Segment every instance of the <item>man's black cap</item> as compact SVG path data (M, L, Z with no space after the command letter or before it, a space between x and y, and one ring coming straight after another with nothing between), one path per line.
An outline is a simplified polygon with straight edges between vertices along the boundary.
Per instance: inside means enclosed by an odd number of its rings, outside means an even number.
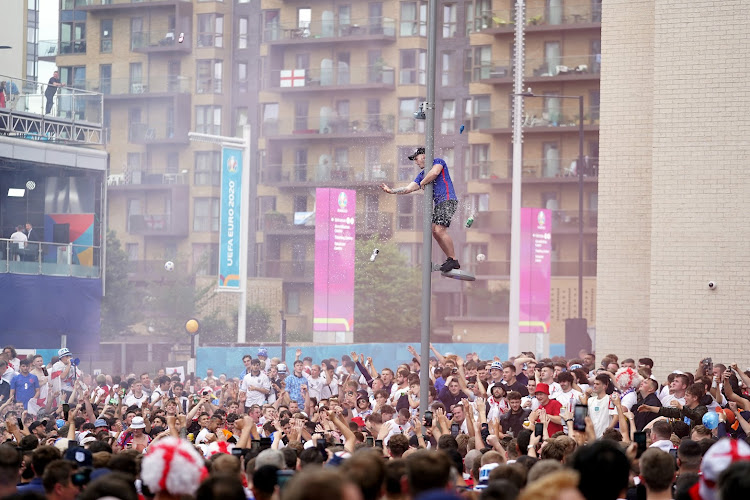
M408 159L414 161L417 156L421 154L425 154L425 148L421 147L420 147L416 149L415 153L409 156Z

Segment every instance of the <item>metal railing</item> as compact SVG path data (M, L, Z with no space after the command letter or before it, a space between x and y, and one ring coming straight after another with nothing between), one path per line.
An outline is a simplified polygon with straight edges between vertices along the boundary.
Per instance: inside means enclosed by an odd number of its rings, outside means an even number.
M558 7L545 8L545 3L526 5L526 27L543 26L566 26L581 24L600 23L602 14L600 6L595 5L589 0L578 1L566 0ZM467 20L467 32L476 32L488 29L495 29L502 28L511 31L515 24L515 9L499 9L501 10L484 11L477 13L473 19Z
M268 120L262 123L262 131L264 136L292 135L338 135L351 136L374 135L389 135L394 133L394 115L375 115L335 116L332 111L330 116L324 116L316 117L312 116L291 118L280 120Z
M133 4L135 7L139 4L146 4L154 2L163 2L166 0L66 0L64 1L71 4L75 1L75 4L79 6L82 4L86 6L106 6L110 5ZM193 0L170 0L175 1L191 2Z
M74 82L75 85L56 88L43 83L0 74L0 88L6 95L6 108L0 108L0 133L7 135L34 140L89 144L103 144L102 122L103 118L103 97L101 93L83 89L85 82Z
M346 20L312 21L306 26L301 26L297 23L279 23L266 25L263 29L263 42L272 42L286 40L310 40L367 36L372 37L396 37L396 20L386 17L375 17L373 18L362 18Z
M578 157L548 158L525 158L523 159L522 174L524 178L576 178ZM475 180L512 179L512 163L509 159L504 161L485 161L473 163L467 171L471 174L467 180ZM585 156L584 161L584 177L598 177L599 159Z
M272 184L281 184L291 182L332 183L361 182L392 182L395 178L393 165L388 163L372 164L335 164L326 163L315 165L267 165L261 171L261 182Z
M550 78L568 76L582 77L601 74L601 60L600 55L571 55L554 58L533 58L525 60L524 77L529 78ZM479 66L473 68L472 81L478 81L486 79L512 78L513 60L506 59Z
M310 88L363 85L376 85L393 86L395 82L395 68L383 65L363 66L356 66L352 67L339 63L338 67L322 68L277 70L271 71L268 84L270 88Z
M190 51L191 47L188 40L183 40L182 45L178 40L180 33L165 27L164 29L155 29L148 31L141 31L131 32L131 50L142 51L157 51L175 49L179 49L185 51ZM183 34L187 37L187 33Z
M557 127L555 128L569 128L577 132L579 124L577 107L572 104L565 103L560 99L558 105L545 108L526 106L523 124L524 129ZM512 111L508 109L495 109L495 110L479 113L471 117L467 117L464 123L467 130L498 129L510 129L512 125ZM586 106L584 110L584 125L599 125L599 106Z
M121 78L103 78L96 80L87 80L86 85L87 89L101 93L104 95L137 95L167 93L181 93L183 94L191 92L192 78L184 76L163 76L137 79Z
M128 141L137 144L147 144L159 142L180 142L187 141L187 137L185 133L180 133L176 128L176 124L161 122L137 123L131 124L128 130Z
M0 239L0 273L82 277L87 278L99 278L101 274L101 247L93 245L79 245L71 243L65 244L34 241L14 241L10 239Z
M107 183L109 187L117 186L140 185L186 185L188 182L187 173L175 172L157 172L145 170L130 170L126 173L114 174L110 174L107 179Z

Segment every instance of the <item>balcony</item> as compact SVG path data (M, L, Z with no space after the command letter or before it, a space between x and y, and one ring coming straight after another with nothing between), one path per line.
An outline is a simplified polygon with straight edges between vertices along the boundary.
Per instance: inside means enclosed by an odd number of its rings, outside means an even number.
M182 237L188 236L188 217L186 212L184 213L140 215L129 215L127 228L128 234L147 236L159 236Z
M192 86L192 78L183 76L165 76L163 77L153 77L145 79L113 78L105 78L97 80L90 80L86 82L86 88L104 94L105 100L126 100L152 98L171 98L179 94L190 94Z
M298 23L284 24L271 24L264 27L263 32L263 42L273 46L290 45L301 45L364 42L391 42L396 40L396 22L393 18L378 17L349 20L311 21L307 27L300 27Z
M330 68L273 70L266 84L267 88L274 89L282 93L293 93L298 94L310 92L356 90L393 90L395 86L395 68L381 65L375 66L350 67L341 63L337 68L329 67Z
M482 262L473 262L469 263L461 262L462 269L474 274L479 279L483 279L501 277L508 277L510 273L510 261L486 261ZM571 261L551 261L551 276L578 276L578 260ZM583 265L583 276L588 277L596 276L597 270L597 261L584 260Z
M370 165L360 164L332 165L325 163L318 165L268 165L261 169L261 184L282 187L294 188L299 187L307 188L312 187L344 187L373 186L385 182L392 182L396 179L393 164L376 164Z
M264 277L273 278L281 278L285 281L300 283L313 283L314 273L314 261L289 261L267 260L261 263L261 272Z
M146 53L190 53L192 49L190 41L189 33L185 32L183 43L179 43L178 38L180 33L177 33L173 30L164 29L158 30L135 32L131 33L131 50L135 52Z
M474 227L480 232L489 234L502 235L510 234L511 218L511 211L490 211L477 213L475 217ZM552 210L552 232L553 236L563 234L577 234L578 230L578 210L575 209L571 210ZM598 218L598 211L583 211L584 221L584 234L596 234Z
M291 213L269 212L264 214L262 230L267 234L296 236L301 235L313 235L315 227L315 211L311 212L297 212Z
M26 274L56 276L67 276L87 278L99 278L101 274L101 250L99 246L66 244L41 242L15 242L8 239L0 239L0 273Z
M579 129L577 106L573 106L572 100L568 99L571 103L563 105L551 105L544 108L536 108L529 106L529 101L535 101L539 99L527 99L523 124L524 134L545 134L578 133ZM512 111L508 109L498 109L492 111L482 112L468 120L468 128L477 132L498 135L512 135ZM592 107L584 107L584 132L599 132L599 106Z
M529 84L533 83L599 80L601 69L600 55L584 55L580 56L565 56L554 59L525 59L524 81ZM499 84L513 84L513 60L500 60L473 69L472 80L484 83Z
M278 120L267 120L262 125L263 136L271 140L316 141L327 141L341 139L390 139L394 137L394 115L366 115L343 117L334 116L333 110L326 108L321 111L321 117L301 117ZM326 110L330 113L327 117L322 111Z
M187 134L187 130L179 130L174 124L161 122L135 123L130 125L129 132L128 141L134 144L152 145L161 144L187 144L189 141Z
M601 6L593 4L590 0L566 0L562 6L546 8L542 5L532 5L526 7L526 33L601 28L601 21L602 17ZM515 9L502 9L482 12L474 18L473 27L470 22L467 27L469 31L501 35L513 33L515 26Z
M578 183L577 165L578 157L572 158L523 158L522 177L524 183ZM484 161L473 164L470 170L470 176L467 181L477 180L500 184L512 182L512 160L505 161ZM584 156L584 182L592 181L596 182L598 177L599 159Z
M182 8L188 8L192 9L192 0L75 0L76 9L87 11L94 13L96 12L119 11L130 9L141 9L153 7L157 7L174 6L178 5ZM65 10L64 4L62 9ZM71 3L73 1L67 0Z
M118 174L110 174L107 179L108 191L127 191L162 190L176 190L183 192L187 195L188 187L187 173L177 172L159 172L129 169L126 173Z

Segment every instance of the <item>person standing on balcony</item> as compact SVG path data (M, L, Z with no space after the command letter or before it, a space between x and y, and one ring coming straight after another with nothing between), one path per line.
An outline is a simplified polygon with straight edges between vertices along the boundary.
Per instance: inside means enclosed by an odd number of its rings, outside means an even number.
M446 261L440 266L440 271L444 273L460 268L459 262L456 258L453 241L447 231L452 218L456 211L458 204L457 196L445 161L440 158L434 158L433 165L429 172L425 173L425 148L420 147L409 157L421 170L415 179L406 186L393 189L383 183L379 187L388 194L408 194L424 188L428 183L433 183L433 198L432 233L434 238L447 257Z
M45 114L49 114L51 112L54 102L54 98L60 88L65 86L59 78L59 72L54 70L53 76L49 79L47 87L45 91L45 96L47 100L45 111Z

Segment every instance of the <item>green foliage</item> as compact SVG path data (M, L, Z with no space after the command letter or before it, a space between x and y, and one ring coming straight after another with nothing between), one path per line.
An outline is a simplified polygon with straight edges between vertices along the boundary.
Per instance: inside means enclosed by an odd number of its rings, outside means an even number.
M267 338L271 332L271 318L269 312L263 307L257 304L252 304L247 307L246 320L246 330L248 340L257 339L267 339Z
M421 283L419 269L409 264L394 242L383 242L373 239L364 241L357 241L356 253L354 306L355 312L354 342L390 342L401 341L417 336L420 324L421 292ZM374 248L379 248L379 253L374 263L369 261Z
M101 309L101 336L105 339L113 339L121 335L132 333L132 326L143 319L142 302L142 295L128 280L129 263L127 252L123 249L119 239L114 231L108 231L106 238L107 249L106 254L105 295L102 300Z

